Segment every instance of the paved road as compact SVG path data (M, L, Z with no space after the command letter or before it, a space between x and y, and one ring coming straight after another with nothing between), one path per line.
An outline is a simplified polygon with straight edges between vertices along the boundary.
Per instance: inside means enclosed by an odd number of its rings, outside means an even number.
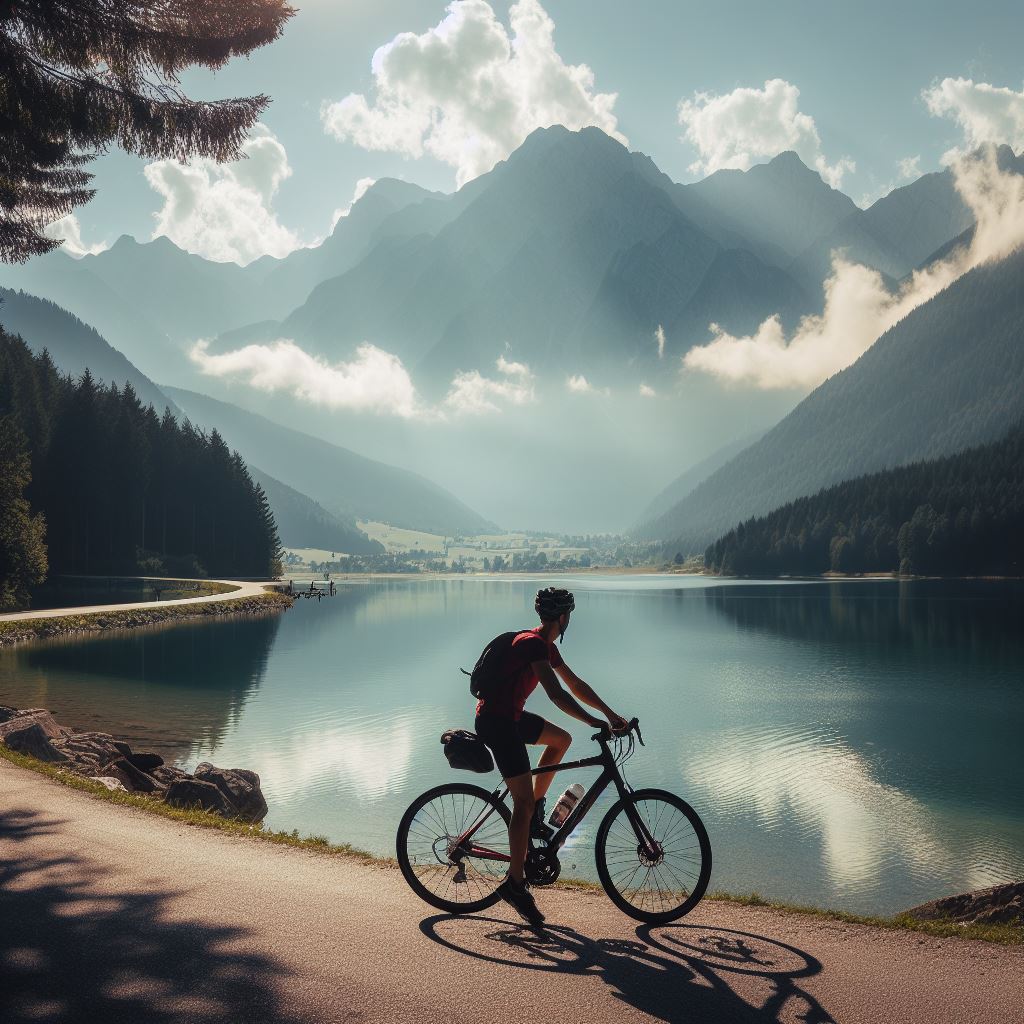
M0 1021L10 1024L32 1021L220 1024L366 1021L429 1024L559 1021L587 1023L657 1021L705 1024L788 1022L863 1024L1019 1024L1024 1018L1024 953L1020 949L879 930L769 911L706 903L681 924L646 929L620 915L600 894L558 891L540 894L554 928L540 939L498 908L490 915L458 919L433 912L407 890L398 872L202 831L90 798L0 760Z
M239 599L266 593L264 584L226 580L215 580L210 582L222 583L238 589L224 593L162 601L148 600L117 604L78 606L60 609L47 609L6 613L0 615L0 621L7 621L51 618L100 612L111 612L171 605L180 605Z

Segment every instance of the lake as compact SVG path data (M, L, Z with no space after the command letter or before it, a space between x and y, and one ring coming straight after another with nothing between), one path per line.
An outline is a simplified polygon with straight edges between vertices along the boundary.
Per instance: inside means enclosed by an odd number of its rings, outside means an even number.
M707 825L715 855L711 887L868 913L889 913L934 897L1024 877L1024 636L1024 586L1017 582L923 581L749 582L674 576L586 576L551 579L370 580L342 585L334 598L299 601L284 615L201 621L81 639L51 641L0 651L0 703L49 708L66 725L107 730L190 770L201 760L259 771L271 811L266 824L390 854L403 808L422 790L454 776L493 787L498 777L451 772L438 739L447 726L472 727L473 704L460 666L470 667L487 640L505 629L533 625L532 595L554 581L574 589L578 606L562 648L566 661L626 717L639 716L646 744L626 767L630 783L673 789L695 806ZM611 797L605 796L563 854L563 875L591 876L593 833ZM527 707L568 725L538 689ZM580 725L569 757L590 754L590 730ZM590 771L558 776L550 801L573 779L587 783Z

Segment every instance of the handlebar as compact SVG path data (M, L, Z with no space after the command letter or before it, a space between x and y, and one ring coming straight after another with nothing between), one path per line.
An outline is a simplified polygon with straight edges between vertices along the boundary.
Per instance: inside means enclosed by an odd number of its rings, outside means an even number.
M645 746L639 726L638 719L635 717L629 721L627 728L623 731L615 734L607 724L603 725L599 731L592 736L592 740L602 742L606 742L614 736L627 736L635 732L641 746Z

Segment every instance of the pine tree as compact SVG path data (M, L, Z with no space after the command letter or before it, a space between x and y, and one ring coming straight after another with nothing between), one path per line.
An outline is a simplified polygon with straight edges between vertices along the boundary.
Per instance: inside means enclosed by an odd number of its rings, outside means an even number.
M0 417L0 612L28 607L30 587L43 581L47 571L47 559L45 543L45 520L40 513L33 514L23 494L30 480L30 460L24 435L9 416Z
M270 99L264 95L208 102L190 100L180 88L179 73L193 65L213 69L276 39L294 11L285 0L0 0L0 223L0 261L21 262L60 244L42 233L47 224L67 214L94 195L84 163L113 144L144 157L185 159L197 155L221 161L237 158L242 141Z

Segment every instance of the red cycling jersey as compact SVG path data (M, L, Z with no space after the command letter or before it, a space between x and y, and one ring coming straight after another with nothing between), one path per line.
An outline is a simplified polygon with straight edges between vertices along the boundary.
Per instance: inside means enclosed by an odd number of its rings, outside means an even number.
M546 641L539 633L541 627L519 633L516 637L505 662L503 674L506 680L497 694L487 701L480 700L477 705L477 714L483 713L519 720L527 700L539 683L538 677L532 666L537 661L547 661L553 669L563 666L563 659L554 643Z

